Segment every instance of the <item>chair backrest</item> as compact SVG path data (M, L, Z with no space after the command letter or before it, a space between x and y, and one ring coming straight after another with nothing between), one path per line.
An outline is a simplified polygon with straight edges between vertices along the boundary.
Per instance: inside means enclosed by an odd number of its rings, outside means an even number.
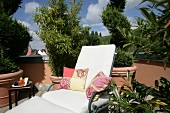
M76 64L75 69L82 69L89 68L88 76L87 77L85 87L86 89L88 86L88 85L93 78L101 71L103 71L103 72L106 76L110 76L111 74L112 69L112 65L114 61L114 58L116 46L113 44L109 44L111 45L106 45L90 46L83 46L80 53Z

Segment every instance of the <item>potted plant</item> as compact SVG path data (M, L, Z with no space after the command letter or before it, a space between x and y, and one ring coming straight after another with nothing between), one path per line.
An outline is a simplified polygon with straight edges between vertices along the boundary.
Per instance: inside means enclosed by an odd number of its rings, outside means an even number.
M47 53L49 57L49 64L52 73L51 80L61 79L61 78L63 74L63 67L65 66L70 67L74 67L76 63L77 58L83 44L84 45L85 45L86 35L86 33L88 33L89 29L88 27L84 27L79 23L81 18L77 16L81 9L82 1L77 2L73 0L70 1L69 8L67 4L64 0L50 0L42 6L38 8L37 8L36 12L34 16L34 22L36 22L40 29L40 32L38 32L39 37L43 40L46 44Z
M29 33L27 28L25 27L20 23L19 24L17 20L13 20L11 16L8 15L1 11L0 16L0 57L0 98L0 107L2 107L8 105L8 88L12 86L12 84L22 76L23 76L23 70L21 70L15 61L16 58L20 55L25 53L27 49L29 42L32 38ZM14 101L14 94L12 94L13 96L13 103Z
M130 52L127 52L121 49L118 49L114 63L112 73L112 78L116 83L119 88L120 88L121 84L122 86L121 78L119 74L121 74L121 76L126 76L127 71L129 71L130 75L132 76L132 75L137 69L137 67L133 64L135 61L134 57L133 56Z
M110 87L112 92L114 93L110 94L111 99L110 103L111 102L114 107L112 107L111 111L115 112L124 113L138 113L138 112L142 113L146 113L146 112L150 113L154 113L156 109L157 106L153 104L154 100L152 100L151 96L153 88L147 86L138 82L135 78L135 71L132 76L132 78L130 81L130 75L131 74L127 73L126 77L120 76L122 79L123 84L122 85L119 92L118 93L118 88L115 82L113 80L113 84ZM149 97L151 98L148 98Z

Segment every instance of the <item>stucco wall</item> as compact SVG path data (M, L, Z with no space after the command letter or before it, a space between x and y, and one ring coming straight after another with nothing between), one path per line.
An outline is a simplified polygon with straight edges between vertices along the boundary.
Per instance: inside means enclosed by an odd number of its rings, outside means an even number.
M166 70L164 68L164 63L160 62L151 62L147 63L147 61L140 61L134 64L138 67L137 68L136 79L141 83L143 83L147 85L148 86L154 86L154 82L155 80L159 80L161 78L159 77L164 77L168 79L170 82L170 63L167 63Z
M50 75L52 75L50 68L51 67L49 67L47 62L42 63L44 62L40 63L28 63L20 64L21 69L25 70L24 71L24 75L25 77L29 77L29 80L33 81L33 82L37 84L35 85L46 84L50 84L52 83L50 79Z
M142 60L134 64L138 67L137 68L136 79L140 82L145 84L149 86L154 86L154 82L157 78L157 81L160 77L164 77L170 80L170 63L167 64L166 69L165 71L163 67L165 65L161 62L151 62L147 63L147 61L142 61ZM50 74L51 76L52 74L50 70L50 67L48 66L48 62L44 62L43 60L38 60L38 62L34 62L36 61L35 58L31 57L31 59L27 60L29 58L27 58L24 60L20 60L19 64L22 70L23 68L24 72L24 76L30 77L29 78L30 80L34 82L38 85L43 84L51 84L50 78ZM39 57L38 59L40 59Z

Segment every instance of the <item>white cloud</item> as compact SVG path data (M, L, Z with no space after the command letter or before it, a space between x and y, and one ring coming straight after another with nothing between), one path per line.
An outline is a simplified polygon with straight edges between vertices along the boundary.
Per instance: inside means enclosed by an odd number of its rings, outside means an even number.
M83 27L90 26L89 24L83 24Z
M32 39L38 40L36 39L40 39L37 34L33 31L29 31L30 35L34 38Z
M110 35L110 34L107 28L103 26L101 30L98 30L98 34L99 33L101 32L102 36L106 36Z
M92 27L101 26L103 26L103 23L99 23L95 24L91 24Z
M25 27L30 28L31 26L31 24L27 23L29 22L23 21L18 20L18 22L25 26Z
M39 7L40 6L39 3L32 1L34 2L29 2L25 4L25 13L34 13L36 9L36 7Z
M42 41L41 40L38 36L34 31L29 31L30 35L34 38L33 39L30 43L32 48L35 49L36 49L40 50L45 48L45 43Z
M140 2L142 2L142 0L127 0L126 6L125 7L125 11L129 9L134 8L139 5Z
M25 26L31 31L33 31L38 30L38 26L34 23L32 25L29 23L25 21L18 20L18 22Z
M103 10L103 8L105 8L109 1L110 0L98 0L98 3L97 4L93 4L89 5L88 10L86 16L86 18L82 20L88 23L92 23L91 24L93 23L94 24L102 22L101 21L101 17L100 16Z

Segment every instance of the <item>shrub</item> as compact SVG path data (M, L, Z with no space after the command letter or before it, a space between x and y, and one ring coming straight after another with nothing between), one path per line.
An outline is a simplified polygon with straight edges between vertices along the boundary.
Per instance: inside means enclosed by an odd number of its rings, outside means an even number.
M29 33L27 28L20 23L17 22L17 20L13 20L12 17L13 16L9 16L4 13L0 13L0 59L0 74L4 74L18 71L19 69L19 68L14 62L14 61L19 55L26 54L23 52L26 52L29 42L32 38Z
M15 72L19 70L19 68L15 63L10 61L9 59L5 58L0 58L0 74L11 73L11 72Z
M29 43L29 40L30 42L32 38L29 33L27 28L20 23L17 22L17 20L12 20L12 17L10 17L3 13L4 14L0 14L0 36L2 39L1 38L0 48L2 52L1 52L1 56L6 58L7 57L12 60L13 60L19 56L19 55L24 54L24 51L26 51Z
M117 9L113 8L112 8L108 6L103 10L102 15L102 21L105 26L106 26L109 31L109 34L110 32L112 39L111 37L110 43L117 45L115 46L118 47L122 48L125 43L126 45L126 41L127 39L123 37L121 33L120 33L116 27L118 26L126 28L127 28L129 31L131 27L130 23L126 17L120 12Z
M131 64L133 64L135 60L133 56L131 56L133 55L128 52L126 52L120 49L118 49L114 64L114 67L129 67L133 65Z
M84 28L80 23L80 16L78 15L81 10L82 2L82 0L78 2L74 0L70 0L69 4L67 6L67 3L63 0L49 0L48 2L43 4L43 6L38 8L34 16L34 22L35 22L39 25L40 31L38 34L42 40L46 43L46 47L48 52L49 58L49 64L51 68L51 70L54 76L62 76L64 66L73 67L75 66L77 58L82 46L85 45L86 37L89 30L88 26Z

